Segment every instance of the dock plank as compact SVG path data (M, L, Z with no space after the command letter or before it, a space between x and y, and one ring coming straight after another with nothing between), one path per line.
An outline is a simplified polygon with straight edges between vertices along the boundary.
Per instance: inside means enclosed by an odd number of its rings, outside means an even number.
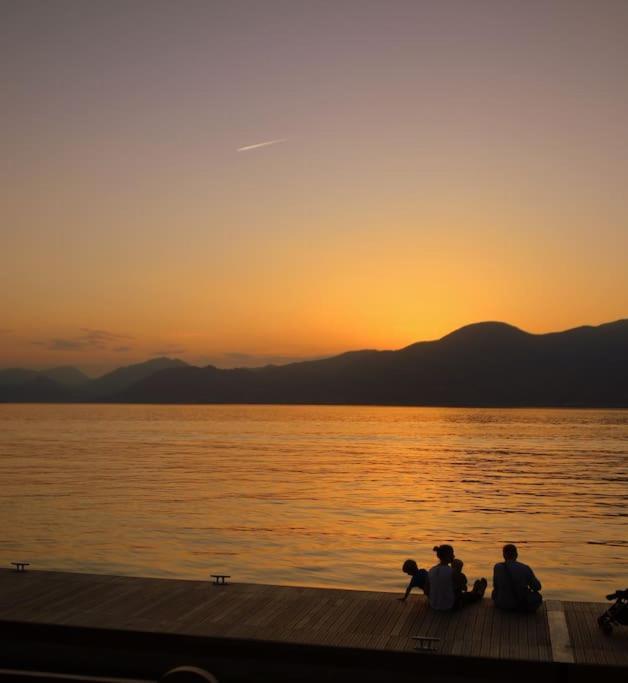
M622 627L615 628L611 636L605 635L597 625L597 619L607 608L609 604L564 602L565 617L574 649L576 662L592 664L616 666L625 666L628 658L628 628Z
M616 629L612 636L605 636L597 626L596 619L607 607L603 604L553 601L531 616L496 610L488 599L458 611L441 613L430 609L425 596L413 596L406 602L400 602L395 594L390 593L231 583L223 587L215 587L209 582L108 576L32 571L22 574L0 569L0 621L33 624L55 624L83 628L141 632L352 648L394 653L412 653L416 644L411 636L422 635L441 639L439 654L445 656L512 661L573 663L601 666L628 667L628 629ZM556 625L562 618L563 636L556 635Z

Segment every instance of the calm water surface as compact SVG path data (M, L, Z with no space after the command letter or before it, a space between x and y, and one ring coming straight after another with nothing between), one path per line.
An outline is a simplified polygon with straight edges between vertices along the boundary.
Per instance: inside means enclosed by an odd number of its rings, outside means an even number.
M237 581L392 590L401 590L406 583L399 566L409 556L424 566L433 565L433 544L452 542L470 579L490 575L504 541L517 542L522 560L532 565L542 582L546 597L602 600L606 592L628 585L628 411L501 410L362 407L236 406L0 405L0 520L0 564L23 558L40 568L206 579L210 573L227 572Z

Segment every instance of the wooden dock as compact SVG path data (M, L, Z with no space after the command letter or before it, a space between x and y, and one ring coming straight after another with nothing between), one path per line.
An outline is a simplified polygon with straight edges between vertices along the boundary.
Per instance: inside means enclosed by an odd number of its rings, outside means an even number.
M215 585L209 581L172 580L56 572L0 570L0 667L36 667L61 670L156 676L171 665L193 662L214 671L220 680L345 680L357 673L362 680L416 680L419 670L424 681L495 680L586 680L618 667L628 669L628 628L618 629L611 637L601 634L595 620L606 608L606 604L550 601L534 616L499 612L488 599L458 612L441 614L429 609L424 597L416 596L403 603L390 593L244 584ZM436 652L416 652L414 636L436 639Z

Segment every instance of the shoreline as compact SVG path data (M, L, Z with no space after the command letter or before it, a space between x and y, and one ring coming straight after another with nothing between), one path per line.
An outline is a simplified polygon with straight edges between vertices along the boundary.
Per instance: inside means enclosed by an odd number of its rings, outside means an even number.
M628 404L501 404L425 403L421 404L405 403L368 403L316 402L304 403L266 402L198 402L132 401L94 400L36 401L0 401L0 405L84 405L145 406L219 406L226 407L230 406L261 407L307 407L390 408L456 409L518 410L543 410L628 411Z

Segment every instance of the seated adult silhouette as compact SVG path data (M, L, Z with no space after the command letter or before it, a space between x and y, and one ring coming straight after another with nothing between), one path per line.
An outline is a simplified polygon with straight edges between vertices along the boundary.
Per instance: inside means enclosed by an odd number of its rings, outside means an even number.
M428 571L428 578L427 591L431 608L439 611L450 610L455 606L455 597L453 579L453 573L451 563L454 559L454 548L450 545L445 544L433 547L440 562Z
M492 598L496 607L506 610L527 611L534 611L542 603L542 598L538 592L541 588L541 584L530 567L518 561L518 552L515 544L506 544L503 548L504 561L494 565Z

